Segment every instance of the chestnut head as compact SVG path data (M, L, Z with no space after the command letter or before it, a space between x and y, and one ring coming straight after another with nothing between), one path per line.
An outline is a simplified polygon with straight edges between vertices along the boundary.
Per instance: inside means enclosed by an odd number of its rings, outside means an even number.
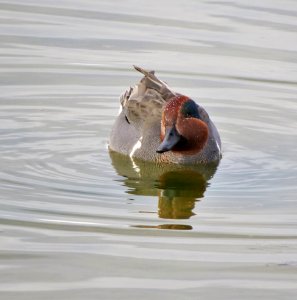
M167 151L180 152L191 155L195 154L201 151L206 143L208 138L208 125L200 118L198 106L193 100L186 96L180 95L175 97L174 97L167 102L162 113L161 128L161 132L160 136L161 142L157 150L158 153L162 153Z

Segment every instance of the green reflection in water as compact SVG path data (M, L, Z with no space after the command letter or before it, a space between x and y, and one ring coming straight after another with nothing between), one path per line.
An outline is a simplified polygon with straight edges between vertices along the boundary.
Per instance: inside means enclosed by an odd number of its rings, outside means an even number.
M114 167L118 174L124 177L123 183L127 188L127 193L137 195L150 196L154 196L158 197L158 217L164 219L188 219L194 215L193 211L195 207L195 203L203 198L207 187L209 179L213 176L217 168L217 164L194 166L183 166L168 164L158 164L132 159L112 151L110 151L110 156ZM155 226L140 225L132 227L147 228L190 230L192 227L188 225L170 224L164 224Z

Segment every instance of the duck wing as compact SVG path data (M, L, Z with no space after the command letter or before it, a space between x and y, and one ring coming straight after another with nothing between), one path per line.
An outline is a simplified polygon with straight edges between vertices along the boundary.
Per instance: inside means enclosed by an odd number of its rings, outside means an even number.
M143 125L143 123L150 121L161 120L162 108L168 100L177 95L169 88L166 83L157 78L154 71L148 71L139 67L134 66L135 69L143 74L144 76L139 83L125 91L120 97L120 101L125 114L129 121L139 126Z

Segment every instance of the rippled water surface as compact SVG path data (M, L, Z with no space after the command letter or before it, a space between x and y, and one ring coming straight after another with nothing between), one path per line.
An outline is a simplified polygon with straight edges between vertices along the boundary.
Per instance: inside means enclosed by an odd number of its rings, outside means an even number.
M12 1L0 1L0 234L0 299L293 299L297 291L297 242L296 237L297 149L297 6L296 1L86 1L79 0L69 1ZM206 108L220 131L223 144L223 159L218 167L178 170L130 161L107 150L108 135L119 108L118 95L141 78L132 68L133 64L157 71L157 75L176 90L190 96Z

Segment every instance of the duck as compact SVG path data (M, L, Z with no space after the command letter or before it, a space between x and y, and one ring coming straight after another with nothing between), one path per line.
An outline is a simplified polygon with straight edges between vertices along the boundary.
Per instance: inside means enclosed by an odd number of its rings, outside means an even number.
M164 82L157 77L154 71L149 71L134 65L135 70L145 75L134 87L130 87L120 95L120 111L112 127L109 140L109 150L128 156L133 159L161 164L166 163L180 165L192 165L214 163L218 163L222 157L220 136L218 131L205 109L188 96L175 92Z

